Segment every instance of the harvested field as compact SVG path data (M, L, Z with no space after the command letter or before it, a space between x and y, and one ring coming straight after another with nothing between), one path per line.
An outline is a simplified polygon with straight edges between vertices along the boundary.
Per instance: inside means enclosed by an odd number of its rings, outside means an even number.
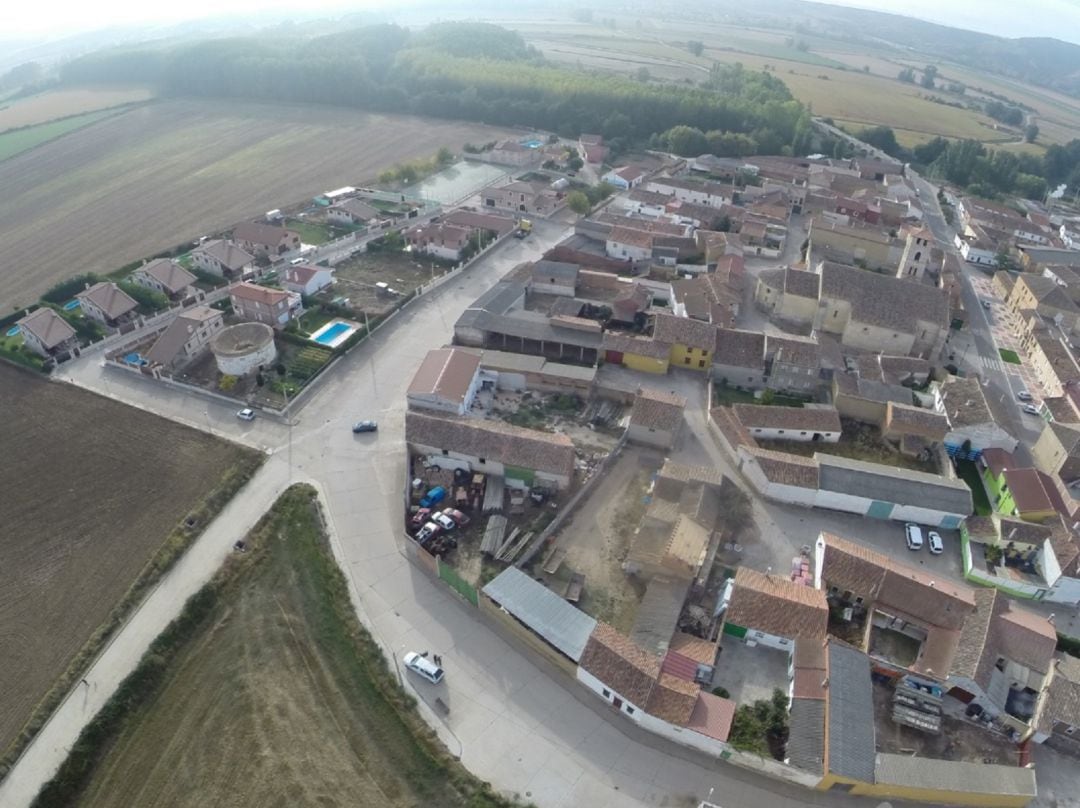
M154 670L116 712L117 720L95 736L104 739L98 756L90 744L76 746L88 755L68 760L57 779L43 791L37 805L104 808L150 805L166 808L212 805L245 806L378 806L382 808L429 805L451 808L499 808L510 804L490 792L447 754L416 714L377 647L358 624L343 577L328 548L311 489L298 485L287 492L248 537L249 552L234 557L158 641Z
M0 408L5 424L0 436L0 491L0 522L4 527L0 550L0 695L0 752L8 750L31 714L94 633L99 630L155 554L184 545L180 522L206 499L225 477L253 469L259 461L255 453L67 384L55 383L0 362Z
M35 125L67 117L149 100L155 96L155 92L149 88L102 87L98 88L78 88L55 90L24 98L0 105L0 132L10 129Z
M410 294L419 286L445 273L447 268L439 263L403 252L361 253L335 267L335 283L331 290L331 297L343 296L349 299L349 305L355 312L379 315L389 312L399 301L400 297L379 292L375 284L382 281L403 294Z
M431 154L444 145L456 150L467 141L486 142L506 135L505 131L474 124L365 113L338 108L206 100L173 100L138 107L0 163L0 224L0 302L6 309L31 302L52 284L81 271L109 272L135 260L230 226L238 221L346 184L361 185L390 164Z

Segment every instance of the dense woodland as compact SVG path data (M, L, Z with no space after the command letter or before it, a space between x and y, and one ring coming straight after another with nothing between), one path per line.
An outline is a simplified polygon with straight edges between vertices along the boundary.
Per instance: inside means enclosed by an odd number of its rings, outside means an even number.
M671 84L551 66L516 33L490 24L441 23L415 33L394 25L371 26L307 40L222 39L166 48L143 48L101 51L72 61L63 68L62 81L72 84L151 81L168 94L239 97L264 100L326 103L387 112L401 112L539 128L572 138L583 132L599 132L619 147L639 144L680 124L713 135L717 144L729 143L732 153L799 151L808 147L809 115L778 77L733 66L716 65L700 83Z

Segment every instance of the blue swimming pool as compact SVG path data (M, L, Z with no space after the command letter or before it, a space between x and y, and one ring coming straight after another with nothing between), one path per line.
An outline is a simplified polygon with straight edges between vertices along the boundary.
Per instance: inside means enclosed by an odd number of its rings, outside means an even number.
M18 335L20 332L20 327L16 325L8 329L5 336L12 337Z
M66 311L71 311L75 309L80 307L81 303L78 299L74 299L64 304L63 309Z
M543 145L543 141L539 139L528 139L521 142L521 145L533 149L539 148Z
M354 333L357 329L356 325L343 321L336 321L325 326L312 334L311 339L319 344L330 347L335 347Z

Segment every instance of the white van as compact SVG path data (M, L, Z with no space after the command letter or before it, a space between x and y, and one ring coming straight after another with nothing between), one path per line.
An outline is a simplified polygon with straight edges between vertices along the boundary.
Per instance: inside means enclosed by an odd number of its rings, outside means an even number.
M914 551L922 548L924 541L922 530L918 525L911 523L906 523L905 528L907 545L909 549Z
M434 684L439 684L444 677L444 672L442 668L437 666L426 658L415 652L409 652L404 655L403 660L405 665L408 669Z

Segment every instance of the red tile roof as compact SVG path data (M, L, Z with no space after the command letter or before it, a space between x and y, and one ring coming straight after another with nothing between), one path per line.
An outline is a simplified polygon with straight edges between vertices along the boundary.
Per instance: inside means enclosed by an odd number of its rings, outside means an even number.
M686 723L686 727L716 740L724 741L728 739L736 708L735 702L704 692L700 692L689 719Z

